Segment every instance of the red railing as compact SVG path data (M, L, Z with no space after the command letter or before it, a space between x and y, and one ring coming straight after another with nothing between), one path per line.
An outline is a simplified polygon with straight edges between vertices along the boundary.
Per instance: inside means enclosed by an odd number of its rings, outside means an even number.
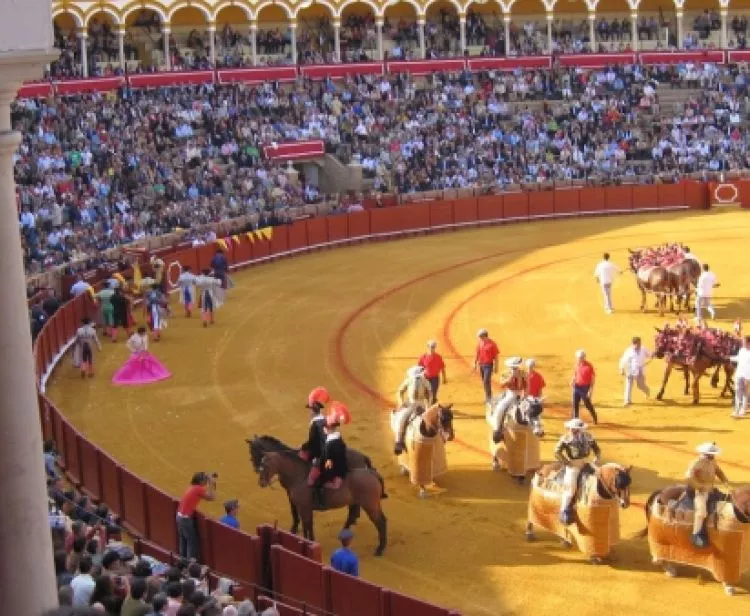
M377 208L370 202L364 212L308 219L273 228L270 239L253 232L228 237L229 261L234 269L245 267L328 247L376 239L405 236L489 224L580 215L602 215L689 208L702 209L710 204L711 187L704 183L687 181L676 184L570 188L551 191L509 193L448 199L436 198L399 207L387 199L389 207ZM285 614L301 613L300 604L342 616L444 616L456 613L335 572L322 565L320 546L267 526L259 527L255 536L226 527L215 520L199 515L202 561L214 571L239 581L256 599L263 586L292 599ZM72 341L81 316L97 312L89 296L85 294L65 304L47 323L35 342L34 350L40 389L39 406L44 439L54 439L59 449L63 468L78 487L120 515L124 526L138 537L138 550L169 562L177 551L176 499L131 472L80 434L44 394L46 379ZM170 288L174 286L181 267L187 265L198 271L210 261L216 247L210 245L179 249L163 254ZM750 180L737 181L737 192L745 207L750 207Z
M156 72L71 80L55 80L25 84L19 89L18 98L41 98L54 94L74 94L86 92L115 90L126 84L133 88L176 87L212 83L242 83L253 85L274 81L285 83L294 82L299 75L316 80L346 78L364 74L407 73L417 76L440 72L491 70L501 71L549 69L556 59L564 66L579 66L591 70L619 64L669 65L683 63L737 63L750 61L750 51L744 50L725 51L721 50L687 50L682 51L627 52L617 53L574 54L481 58L477 57L424 60L395 61L342 64L258 67Z

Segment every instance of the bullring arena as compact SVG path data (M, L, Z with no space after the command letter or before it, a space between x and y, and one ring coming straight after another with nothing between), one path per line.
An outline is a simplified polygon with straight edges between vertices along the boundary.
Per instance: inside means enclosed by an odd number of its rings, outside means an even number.
M83 383L67 360L55 371L47 393L77 429L136 474L178 497L185 484L185 468L211 468L219 472L221 493L241 500L240 520L245 528L274 519L287 528L289 508L281 488L261 489L249 463L244 437L269 433L295 445L304 439L307 421L303 403L310 388L323 384L352 410L353 422L343 429L347 443L369 454L384 476L390 497L383 505L390 521L390 543L383 559L370 556L376 531L363 517L358 526L356 543L365 579L472 615L571 613L592 614L611 609L651 614L690 612L721 614L747 601L746 597L727 598L713 581L702 586L696 569L678 571L682 576L669 582L651 562L645 539L630 538L646 525L642 507L650 492L681 478L697 443L715 439L723 449L722 465L735 486L750 481L750 469L743 458L745 423L729 418L730 404L704 381L702 404L693 407L675 376L662 404L636 397L633 407L624 408L617 360L633 335L641 334L650 347L655 327L664 323L653 311L641 315L633 274L623 273L614 285L615 314L605 315L592 271L602 252L611 251L613 262L626 270L628 248L675 240L683 241L717 272L722 284L717 300L717 323L728 328L735 319L749 317L750 277L737 262L748 235L747 214L737 210L679 211L611 217L540 221L451 232L389 242L374 242L304 255L243 270L233 275L235 285L212 330L204 330L197 319L188 322L177 310L155 352L175 375L170 381L137 389L112 389L108 376L125 360L125 350L108 342L96 362L100 377ZM595 398L601 424L592 428L603 449L604 460L633 466L633 505L620 515L622 539L607 562L598 568L541 531L535 544L524 540L528 486L518 486L504 473L492 472L486 450L487 433L479 378L469 372L477 327L486 327L499 344L502 356L535 357L548 385L542 458L547 462L569 412L569 382L575 349L584 348L599 371ZM423 501L396 469L386 410L393 407L395 389L430 337L436 339L446 359L448 380L439 397L454 405L457 441L447 444L449 469ZM333 549L343 512L316 513L316 534L326 553ZM656 360L646 370L652 388L660 382L664 362ZM220 506L212 505L206 511L219 516Z

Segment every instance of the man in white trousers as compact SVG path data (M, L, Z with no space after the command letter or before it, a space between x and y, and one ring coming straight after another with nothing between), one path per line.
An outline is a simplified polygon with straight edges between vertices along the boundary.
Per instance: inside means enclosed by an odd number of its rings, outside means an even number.
M713 295L713 289L719 286L716 275L710 271L709 264L703 264L702 268L703 270L698 279L697 284L695 309L696 313L695 317L698 322L702 319L702 312L705 307L713 320L715 317L715 309L711 302Z
M735 418L745 417L747 414L748 400L750 396L750 336L744 336L743 345L735 356L730 357L730 361L736 362L737 366L735 372L735 408L731 416Z
M631 403L632 386L634 382L641 391L648 397L650 396L650 390L645 381L644 368L650 361L652 356L650 352L642 346L641 337L634 337L631 344L625 351L620 361L619 367L621 374L625 376L624 406L628 407Z
M611 289L615 276L621 272L610 260L610 254L605 252L602 259L597 265L594 271L594 276L600 285L604 298L605 310L607 314L613 314L613 307Z

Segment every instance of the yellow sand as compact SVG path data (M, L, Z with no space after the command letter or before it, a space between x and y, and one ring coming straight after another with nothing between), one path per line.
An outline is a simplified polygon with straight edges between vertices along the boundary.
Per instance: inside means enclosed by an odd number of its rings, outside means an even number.
M198 321L175 316L154 351L175 374L169 382L143 388L117 389L110 385L111 375L127 357L125 345L108 343L96 357L97 378L83 384L67 360L51 384L51 395L80 429L135 472L178 496L196 470L218 470L220 499L239 497L241 522L247 530L262 522L290 523L285 494L278 488L260 489L248 461L244 437L267 432L297 445L307 433L306 395L313 386L324 385L351 408L354 423L343 430L348 443L370 454L387 479L390 543L384 559L374 559L375 530L363 516L355 540L365 578L474 615L598 614L610 610L660 616L679 613L725 614L730 609L746 610L747 597L726 598L718 584L697 585L695 571L682 570L683 577L671 581L651 565L645 539L628 539L646 520L637 506L621 513L623 539L609 565L594 567L541 532L538 542L528 545L523 537L528 487L519 487L506 474L491 472L480 382L468 369L478 327L487 327L505 355L535 356L549 386L545 428L542 457L549 460L569 399L569 381L575 349L585 348L599 372L594 399L604 424L594 428L606 460L635 465L633 499L643 503L652 490L682 477L697 443L715 439L724 451L725 470L732 481L750 483L745 424L729 418L730 406L703 380L703 403L695 408L682 393L681 377L675 374L662 404L646 400L636 391L632 408L622 408L622 386L616 363L632 335L640 334L651 347L655 326L664 323L655 313L641 315L633 274L626 273L614 284L615 314L606 316L592 271L603 250L611 251L614 263L626 269L626 248L681 240L714 269L723 285L717 290L718 323L728 328L736 317L750 317L750 274L745 266L750 220L745 212L725 211L546 222L460 232L396 242L369 244L282 261L234 275L237 285L213 328L204 331ZM389 399L429 337L437 339L447 361L449 381L440 398L454 403L458 442L448 445L449 470L431 499L420 500L395 465L387 414L376 393ZM316 534L329 554L345 511L316 515ZM648 367L648 380L655 392L664 367L658 360ZM206 508L218 516L219 503Z

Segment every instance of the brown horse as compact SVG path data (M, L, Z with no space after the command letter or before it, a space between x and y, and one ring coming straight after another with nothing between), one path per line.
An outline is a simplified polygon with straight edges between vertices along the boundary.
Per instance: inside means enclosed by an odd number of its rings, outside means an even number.
M662 400L665 388L673 369L681 370L684 374L685 382L685 395L689 394L691 376L693 377L692 388L693 404L698 404L700 400L700 379L708 371L714 367L714 373L711 378L711 386L716 388L719 381L719 372L723 367L725 375L725 383L720 395L723 399L728 392L733 398L735 392L732 383L732 376L735 368L731 362L727 362L715 357L707 350L705 344L699 339L693 352L694 359L690 361L684 358L671 354L666 347L666 339L657 337L657 343L653 353L656 358L666 360L665 370L661 387L656 396L656 400ZM658 332L662 331L656 328Z
M690 488L686 485L672 485L654 492L649 496L645 509L647 527L634 536L639 537L650 537L650 545L653 541L649 533L654 532L654 543L651 547L654 561L663 565L668 577L674 577L676 573L673 563L655 553L657 546L663 543L669 545L678 540L677 526L671 526L675 522L669 522L668 530L662 537L657 530L654 512L659 508L668 512L668 518L673 518L687 496L690 501ZM730 539L733 543L745 541L745 536L750 537L750 487L740 487L727 495L715 489L709 498L709 511L723 503L729 503L736 521L740 527L748 525L744 532L737 533L735 528L729 532ZM706 552L696 548L688 548L687 553L684 548L680 548L682 555L680 561L691 565L689 556L694 553L695 557L694 565L709 568L722 581L727 594L734 594L734 587L724 578L739 577L740 571L727 572L729 563L724 562L722 567L712 568L717 565L712 558L709 562L705 557ZM710 552L718 559L727 559L731 557L732 550L724 550L720 547ZM682 523L685 542L689 541L692 530L692 522ZM740 562L733 564L741 569L744 565ZM669 554L676 549L674 545L668 550ZM721 532L718 523L715 532ZM740 553L742 549L748 546L740 545ZM704 529L705 538L708 542L707 534Z
M381 484L376 473L368 469L358 468L349 471L340 488L334 489L324 488L324 502L326 510L349 507L349 514L344 525L345 530L354 524L359 514L360 508L364 509L378 531L379 541L374 555L381 556L387 544L387 521L381 507ZM314 507L313 492L307 481L309 466L297 453L293 452L270 452L263 455L259 467L259 487L269 487L276 475L287 494L292 511L297 511L301 519L304 538L314 541L313 522Z
M635 274L638 288L641 292L642 298L640 309L644 313L647 307L646 304L647 292L655 293L656 301L656 307L661 317L666 310L667 300L677 293L677 281L674 276L670 274L666 268L660 266L646 267L639 267L638 263L640 259L641 251L634 251L629 249L630 254L629 261L630 270Z
M673 278L673 281L677 288L676 300L677 302L677 310L679 313L680 305L680 301L682 301L682 308L687 312L691 311L690 300L693 289L697 286L697 281L701 273L701 268L699 263L692 259L686 259L681 263L668 267L667 270Z

